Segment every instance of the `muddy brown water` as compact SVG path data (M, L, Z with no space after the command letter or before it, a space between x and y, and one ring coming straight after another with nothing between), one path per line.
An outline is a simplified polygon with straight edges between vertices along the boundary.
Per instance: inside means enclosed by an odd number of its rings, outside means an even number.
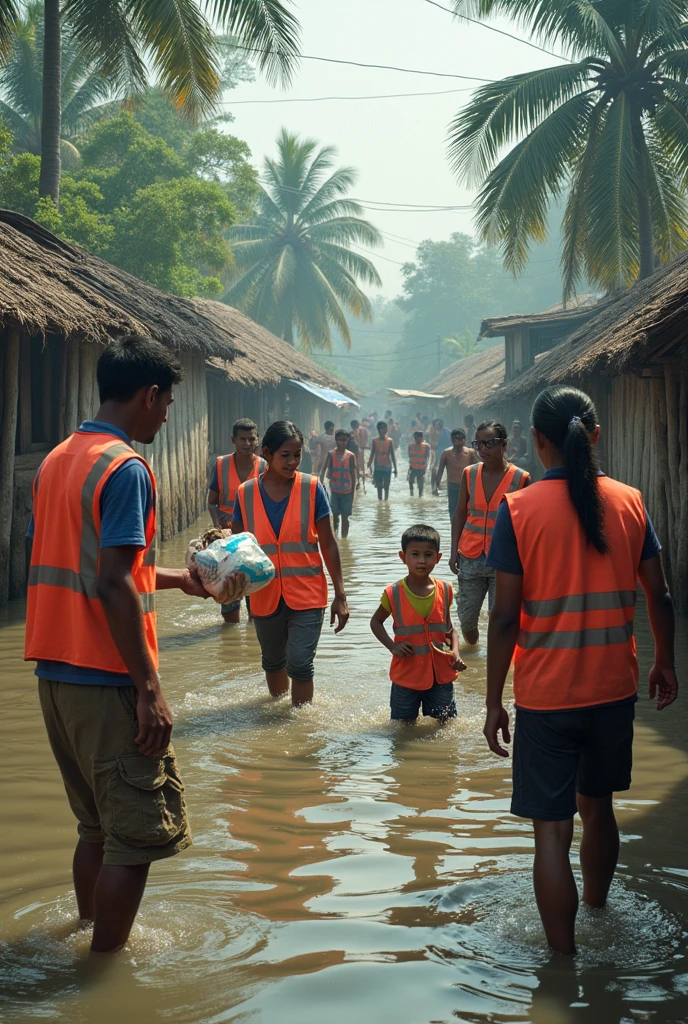
M252 626L222 626L216 605L169 592L158 599L164 687L176 717L174 740L185 778L195 841L192 850L153 867L138 923L126 950L114 957L87 958L88 935L72 931L75 914L69 869L76 832L42 727L32 668L22 663L23 604L11 604L0 621L2 712L0 720L0 1020L10 1022L217 1024L230 1021L260 1024L428 1024L438 1022L533 1022L537 1024L688 1021L688 813L688 741L684 700L659 716L643 695L638 706L633 789L616 802L623 841L620 866L608 911L579 915L579 954L574 963L549 958L531 891L532 839L530 825L509 815L510 765L491 756L481 736L486 671L483 646L470 655L457 688L458 720L443 729L428 721L411 730L393 726L388 719L388 654L373 639L367 624L384 586L401 575L397 553L402 529L419 519L439 526L446 544L449 536L445 499L410 499L401 480L394 483L390 504L379 505L370 492L357 508L350 538L341 547L353 619L340 637L325 629L316 666L316 702L296 711L267 697ZM637 631L644 678L652 648L645 612L640 606ZM191 531L162 547L161 564L180 565ZM688 678L688 637L684 621L678 640L683 682Z

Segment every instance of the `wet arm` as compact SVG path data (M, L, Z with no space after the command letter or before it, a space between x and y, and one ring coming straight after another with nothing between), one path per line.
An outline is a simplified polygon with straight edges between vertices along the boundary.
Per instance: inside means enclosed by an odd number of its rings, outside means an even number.
M389 634L384 624L386 620L390 617L390 613L381 605L380 605L370 620L370 628L377 640L393 654L395 646L394 640Z
M391 460L393 465L395 477L398 474L396 456L393 442L390 450Z
M444 451L440 458L440 460L436 478L436 487L439 489L444 472L446 464L446 459Z
M178 589L190 596L196 596L206 599L209 595L203 587L198 578L187 569L172 569L156 567L156 591L172 589Z
M655 659L650 675L650 698L658 697L657 706L659 710L667 706L675 700L678 692L678 684L674 666L674 651L675 617L673 603L665 577L660 555L641 561L639 569L639 579L646 597L648 613L655 645Z
M219 528L219 495L217 491L210 489L208 491L207 505L209 513L214 526Z
M335 633L340 632L345 626L349 618L348 602L344 588L340 554L338 545L332 531L331 518L327 515L320 519L315 524L322 556L331 579L335 595L331 607L331 615L330 624L333 625L336 616L338 623Z
M523 576L496 570L496 589L494 606L489 618L487 652L487 695L486 704L489 710L501 707L504 684L510 667L520 628Z
M468 497L468 493L466 481L466 475L464 474L461 480L459 499L452 523L450 565L457 562L459 541L465 525L467 516Z
M324 483L326 472L331 464L331 453L328 454L319 477L321 483Z

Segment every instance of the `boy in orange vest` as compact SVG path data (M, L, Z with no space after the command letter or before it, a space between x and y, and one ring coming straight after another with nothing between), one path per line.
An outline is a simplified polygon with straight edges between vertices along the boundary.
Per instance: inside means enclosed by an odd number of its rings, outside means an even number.
M236 421L233 427L231 441L235 449L233 453L219 457L214 464L208 486L208 509L213 523L217 528L227 529L231 528L231 521L236 494L241 483L252 477L260 475L266 468L266 461L254 454L258 441L258 427L252 419L244 418ZM221 613L226 623L239 623L241 602L235 601L221 606ZM246 602L250 620L250 606L248 596Z
M424 431L415 431L413 435L413 443L408 446L409 468L408 480L411 497L414 493L414 483L417 482L418 488L418 496L422 497L430 453L430 445L424 441Z
M432 577L432 572L441 558L439 534L433 527L421 524L409 528L402 534L400 557L408 569L408 576L386 588L381 597L380 605L370 621L371 630L376 637L392 654L390 677L392 681L390 698L391 718L411 724L416 722L419 711L442 722L456 716L453 683L458 673L466 668L459 654L458 637L451 621L453 590L450 584ZM391 614L393 618L394 640L390 637L384 624Z
M340 517L342 526L341 535L343 539L349 536L349 520L353 510L354 496L358 476L356 456L346 448L351 435L345 429L338 429L335 434L336 448L328 455L320 476L321 483L327 474L330 480L330 499L335 537L338 533Z

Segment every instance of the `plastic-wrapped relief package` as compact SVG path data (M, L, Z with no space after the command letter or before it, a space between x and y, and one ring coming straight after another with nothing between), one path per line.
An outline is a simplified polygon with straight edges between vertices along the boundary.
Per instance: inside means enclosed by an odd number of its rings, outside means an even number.
M202 584L218 603L228 604L256 592L271 582L275 575L275 569L270 559L262 550L253 534L246 532L233 535L218 531L210 531L206 535L190 543L187 551L186 564L190 567L195 566ZM209 537L217 533L221 535L208 542Z

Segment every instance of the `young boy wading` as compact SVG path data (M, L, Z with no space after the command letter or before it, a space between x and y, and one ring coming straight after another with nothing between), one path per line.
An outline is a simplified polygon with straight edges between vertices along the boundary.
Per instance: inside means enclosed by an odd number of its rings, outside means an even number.
M33 483L33 516L28 533L33 539L28 591L25 658L36 661L40 701L49 738L78 826L79 839L73 861L74 884L80 919L93 922L92 951L112 952L126 943L143 894L151 861L173 856L191 844L180 775L170 740L173 720L159 685L154 591L177 588L192 596L207 597L202 585L186 571L155 568L156 482L148 464L131 446L132 440L149 445L167 419L173 386L182 380L182 370L169 351L155 341L130 335L106 348L98 361L97 376L101 404L95 419L87 422L45 457Z
M330 481L330 493L334 532L337 536L341 516L341 537L347 539L349 532L349 522L353 509L355 491L357 486L357 473L356 456L346 448L351 435L345 430L340 429L335 432L336 448L328 456L320 476L321 484L327 474Z

